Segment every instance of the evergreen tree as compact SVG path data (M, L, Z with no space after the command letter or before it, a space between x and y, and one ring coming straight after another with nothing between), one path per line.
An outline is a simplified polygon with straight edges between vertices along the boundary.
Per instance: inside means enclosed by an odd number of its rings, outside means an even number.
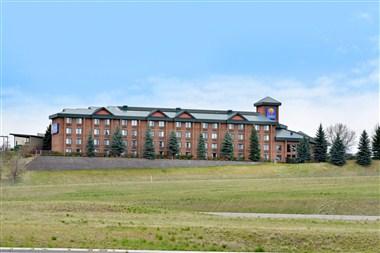
M251 131L250 140L250 148L249 159L252 161L259 161L260 159L260 148L258 135L256 130L254 126L253 126Z
M306 137L303 137L303 138L300 142L297 147L297 162L302 163L306 162L311 160L310 148L309 141Z
M231 135L227 132L224 137L224 139L222 143L221 150L221 157L226 160L233 160L234 156L233 155L233 143Z
M357 159L357 163L363 166L367 166L371 164L371 159L370 140L368 136L368 135L365 130L364 130L361 135L358 148Z
M155 150L152 136L151 132L152 131L148 128L145 135L145 141L144 145L143 156L145 159L149 159L151 160L155 159Z
M94 140L92 134L90 134L88 138L87 144L86 147L86 153L88 157L94 157L95 155L95 151Z
M111 148L111 155L114 156L120 156L125 150L125 143L124 143L122 134L119 128L117 128L112 137Z
M341 166L345 164L346 162L345 154L346 148L343 143L342 139L341 139L339 133L334 140L332 144L332 146L330 150L330 162L335 165Z
M378 125L375 130L375 133L372 139L372 145L373 159L378 160L380 160L380 125Z
M327 158L327 152L328 144L325 132L323 129L322 125L321 123L317 131L315 139L314 152L314 160L317 162L326 162Z
M170 156L171 156L173 160L175 157L179 152L179 148L178 141L176 135L174 131L173 130L170 134L168 146L168 151Z
M51 138L52 140L51 133L51 124L48 125L50 126L48 126L43 139L43 145L42 149L45 150L51 150Z
M205 141L203 137L202 132L199 136L199 138L197 150L197 158L200 160L205 160L206 158Z

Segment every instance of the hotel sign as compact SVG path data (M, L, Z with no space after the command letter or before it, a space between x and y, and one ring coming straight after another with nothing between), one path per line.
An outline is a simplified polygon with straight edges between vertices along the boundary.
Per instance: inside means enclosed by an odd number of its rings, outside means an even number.
M59 132L59 123L53 123L51 128L51 132L54 136L54 134L58 134Z
M271 120L275 120L277 119L277 115L276 108L272 107L267 107L266 110L266 117Z

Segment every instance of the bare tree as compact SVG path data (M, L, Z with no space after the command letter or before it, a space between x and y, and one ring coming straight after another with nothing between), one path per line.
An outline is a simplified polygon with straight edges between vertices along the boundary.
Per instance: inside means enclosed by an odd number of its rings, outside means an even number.
M350 129L345 125L341 123L338 123L327 127L326 132L327 137L330 145L332 144L338 134L342 140L343 143L346 149L350 149L355 143L356 135L354 131Z
M17 152L9 161L9 168L8 177L13 181L11 182L16 183L17 180L24 171L25 169L26 164L27 164L25 159L22 159L22 158L19 152Z

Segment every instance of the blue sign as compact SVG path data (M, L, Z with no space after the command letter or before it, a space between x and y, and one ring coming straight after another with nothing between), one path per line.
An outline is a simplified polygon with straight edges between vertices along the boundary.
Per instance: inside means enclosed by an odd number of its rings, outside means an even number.
M267 109L266 107L266 117L271 120L276 120L277 117L276 108L272 107L268 107Z
M58 134L59 132L59 123L53 123L51 129L52 134Z

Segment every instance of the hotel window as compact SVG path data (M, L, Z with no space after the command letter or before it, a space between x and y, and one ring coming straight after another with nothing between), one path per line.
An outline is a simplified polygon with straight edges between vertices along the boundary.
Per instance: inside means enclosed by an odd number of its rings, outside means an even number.
M216 143L212 143L211 145L212 149L217 149L217 144Z
M182 122L176 122L175 125L176 123L176 128L181 128L182 126Z
M82 124L82 118L77 118L76 120L76 124Z
M182 147L182 143L180 142L178 142L178 147L181 148Z
M186 122L185 125L186 128L191 128L192 124L191 122Z
M70 148L66 148L65 151L67 153L71 153L72 151L72 149Z
M238 144L238 150L243 150L244 149L244 145L242 144Z
M99 139L94 139L94 145L97 146L98 146L100 142L99 143Z
M125 140L124 143L126 149L128 146L128 141Z
M137 126L138 125L138 121L136 120L132 120L131 123L132 126Z
M234 128L234 124L228 124L228 128L229 130L233 130Z
M72 143L72 139L70 138L66 138L66 143L67 145L71 145Z
M105 119L104 122L105 125L108 126L110 125L110 119Z
M127 130L123 130L121 131L122 135L123 136L127 136L128 132Z
M123 120L125 119L121 120L121 125L123 126L127 126L127 120Z
M100 120L98 119L94 119L94 125L99 125L100 124Z
M108 129L104 129L104 135L109 136L110 134L110 130Z
M283 160L282 159L282 156L279 154L276 155L276 160L279 161Z
M206 142L205 144L205 148L207 151L208 147L208 144Z
M132 148L137 148L137 142L138 141L134 140L132 142Z
M264 141L269 141L270 138L268 134L264 135Z
M239 130L244 130L244 124L239 124L238 127Z
M111 140L108 139L104 140L104 144L105 146L109 146L110 145L110 141Z
M159 142L159 147L162 148L164 148L164 142L162 141Z
M269 145L268 144L264 144L263 147L264 152L265 151L269 151Z
M165 122L163 121L159 121L159 127L164 127L165 126Z
M137 137L137 130L133 130L132 133L132 137Z
M217 139L217 133L212 133L211 137L213 140Z
M269 131L269 125L264 125L264 131Z
M214 129L218 129L218 123L213 123L212 128Z
M296 152L297 146L296 144L288 144L287 147L287 152Z
M165 135L164 131L159 131L159 137L164 137Z
M239 134L238 136L238 140L242 141L243 139L244 141L244 135L243 134Z
M260 130L260 125L255 125L255 130L258 131Z
M77 135L81 135L82 133L82 128L76 128L76 133Z
M77 145L81 145L82 143L82 139L78 138L77 140L76 138L76 143Z
M208 134L209 133L205 132L203 133L202 134L203 137L206 141L208 138Z
M66 122L67 124L71 124L72 122L72 118L66 118Z
M150 131L150 134L153 138L155 134L154 135L154 131Z
M149 121L148 123L149 127L154 127L155 126L155 122L153 121Z
M264 160L269 160L269 154L264 154Z
M182 135L180 134L182 133L177 131L176 133L176 137L179 138L181 138Z
M66 134L71 134L72 133L72 129L70 128L66 128Z
M191 132L186 132L185 135L186 138L191 138Z
M207 129L208 127L208 123L202 123L202 127L203 129Z
M276 150L277 152L281 152L282 148L282 146L280 145L276 145Z
M100 131L99 129L94 129L94 135L99 135Z
M235 137L233 133L229 133L229 135L230 135L232 140L236 139L235 138Z
M191 148L191 143L190 142L186 142L186 147L187 149Z

